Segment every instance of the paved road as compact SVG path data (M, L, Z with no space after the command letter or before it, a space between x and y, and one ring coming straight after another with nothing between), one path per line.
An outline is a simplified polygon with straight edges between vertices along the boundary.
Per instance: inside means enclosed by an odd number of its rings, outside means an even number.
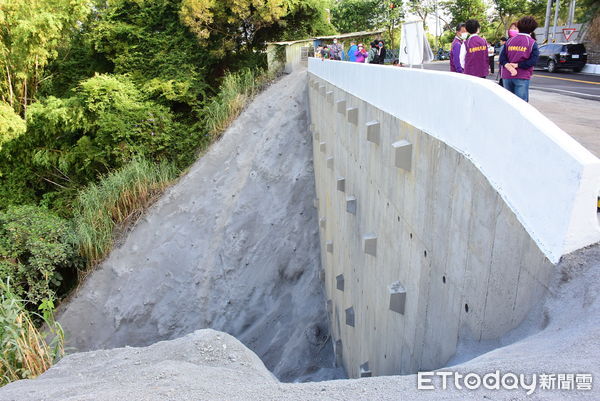
M580 73L574 73L570 71L562 71L555 73L551 73L535 70L530 87L533 89L573 96L585 99L600 101L600 76ZM448 71L449 67L448 62L435 62L430 64L426 64L424 68L444 71ZM495 79L495 75L490 75L489 79Z

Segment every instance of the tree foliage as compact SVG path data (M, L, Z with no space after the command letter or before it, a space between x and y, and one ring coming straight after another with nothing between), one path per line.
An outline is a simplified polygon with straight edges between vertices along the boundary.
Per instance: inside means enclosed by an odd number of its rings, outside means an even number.
M343 0L336 3L331 12L332 16L332 22L338 31L342 33L372 30L378 28L383 28L387 30L387 34L393 42L395 28L398 27L404 16L402 1L386 0L387 1L367 0Z
M226 52L238 50L242 47L251 48L254 44L254 39L257 32L266 27L273 25L284 16L286 9L283 0L226 0L222 1L210 0L183 0L181 5L180 16L182 23L190 29L196 36L201 44L209 45L215 55L223 57Z
M336 3L331 12L332 22L338 31L342 33L371 30L378 27L381 22L378 13L380 10L380 2L376 0L344 0Z
M442 3L442 6L447 13L451 16L451 25L455 26L459 23L463 23L470 19L475 19L479 21L483 32L488 24L488 18L486 14L487 7L483 0L453 0Z
M2 148L2 144L16 138L25 132L26 128L26 123L13 109L7 102L0 101L0 149Z
M0 91L3 101L11 105L17 113L24 115L28 105L35 100L37 90L43 77L44 68L57 54L60 47L64 46L65 40L90 10L90 6L87 0L0 0L0 69L2 73L0 81Z
M27 118L27 133L7 144L0 153L0 194L2 198L1 207L9 204L36 201L45 198L52 203L51 197L61 193L74 195L73 191L113 169L118 168L139 154L153 160L170 159L182 167L195 157L194 143L198 141L198 135L193 134L174 119L172 112L166 107L151 100L127 77L120 75L98 75L82 82L72 97L64 98L50 97L31 105Z

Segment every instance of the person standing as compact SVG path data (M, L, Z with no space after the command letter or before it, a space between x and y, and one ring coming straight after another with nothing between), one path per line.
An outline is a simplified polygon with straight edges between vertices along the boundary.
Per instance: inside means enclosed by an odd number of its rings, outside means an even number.
M501 54L505 46L507 39L506 37L502 37L501 39L500 37L500 47L499 54ZM501 75L502 66L499 63L498 76L498 82L502 87L503 85L503 81Z
M355 62L362 63L364 63L368 56L368 52L364 49L364 47L362 43L361 42L358 46L358 50L356 51L354 55L355 57Z
M348 60L351 62L355 62L356 60L356 52L358 51L358 47L354 41L352 41L348 50Z
M537 21L531 16L527 16L522 18L517 22L518 34L507 41L500 55L501 74L503 82L503 86L508 90L527 102L529 98L529 85L533 70L539 56L539 51L537 43L531 35L538 26Z
M488 42L487 44L488 50L489 66L491 75L492 74L494 74L495 60L495 50L493 46Z
M461 47L461 64L464 65L464 72L469 75L484 78L486 78L489 72L489 64L487 43L485 39L481 38L478 34L480 27L479 21L471 19L465 22L466 31L470 34Z
M512 22L507 32L507 35L509 39L515 37L519 32L516 22Z
M378 62L376 61L378 54L377 44L374 40L372 43L371 41L371 47L368 53L367 62L368 63L376 64Z
M330 59L333 60L342 60L342 48L340 44L338 42L337 38L333 38L333 45L332 43L329 47L330 51Z
M456 28L456 34L454 39L451 45L450 56L450 71L453 72L464 73L464 67L460 61L460 55L461 47L468 34L467 33L464 23L459 23Z
M385 44L383 40L378 41L377 52L377 64L384 64L385 60L386 52Z

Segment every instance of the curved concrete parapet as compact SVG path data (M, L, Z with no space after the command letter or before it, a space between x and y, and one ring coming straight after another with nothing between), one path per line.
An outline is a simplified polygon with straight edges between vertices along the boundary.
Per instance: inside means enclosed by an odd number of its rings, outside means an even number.
M595 202L599 187L600 161L534 109L491 82L445 73L362 64L309 60L309 97L311 128L319 139L312 142L319 212L328 222L320 231L325 280L336 352L351 377L360 377L368 360L368 371L375 375L405 374L440 368L455 354L459 340L494 340L518 326L545 294L555 264L564 253L597 241L599 234ZM327 168L327 157L336 159L331 168Z
M425 132L450 146L472 161L496 189L543 252L555 264L562 255L599 241L600 235L596 213L596 200L600 187L600 161L593 155L535 109L493 83L464 75L417 69L398 68L369 64L347 63L309 59L309 72L326 82ZM348 120L354 123L356 111L348 104ZM332 87L327 88L329 98Z

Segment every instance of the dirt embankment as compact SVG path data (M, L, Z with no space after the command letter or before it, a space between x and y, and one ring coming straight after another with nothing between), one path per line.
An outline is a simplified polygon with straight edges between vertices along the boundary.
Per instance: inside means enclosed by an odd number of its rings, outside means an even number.
M174 339L203 328L210 328L232 334L255 352L281 381L343 377L343 370L334 368L334 357L326 318L325 301L319 277L320 265L317 214L313 206L314 186L311 139L307 124L306 71L281 78L257 97L224 134L223 138L195 163L191 170L154 205L123 242L97 270L89 276L76 295L61 311L59 320L68 335L68 345L78 352L127 346L145 346L163 340Z

